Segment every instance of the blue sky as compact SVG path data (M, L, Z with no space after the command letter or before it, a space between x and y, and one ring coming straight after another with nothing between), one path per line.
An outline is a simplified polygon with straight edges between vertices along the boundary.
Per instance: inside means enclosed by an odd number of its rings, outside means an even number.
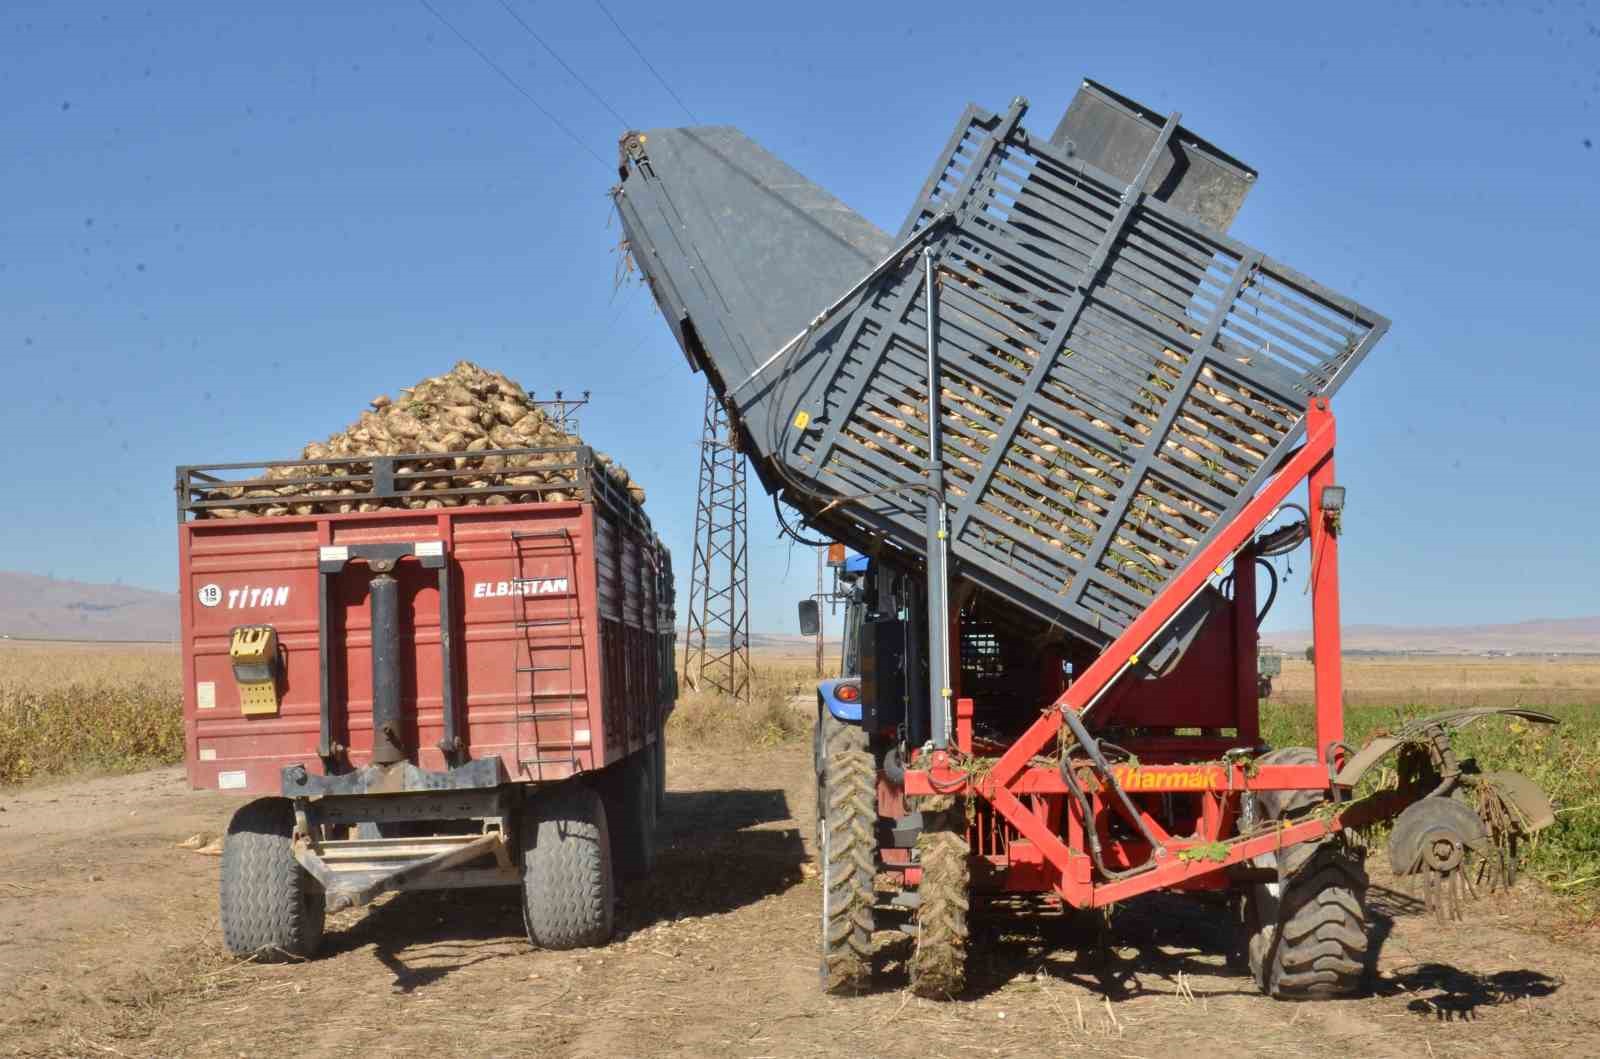
M619 235L606 194L620 127L494 0L430 1L582 140L581 149L415 2L311 4L288 0L274 5L9 3L0 24L0 349L11 384L0 567L168 589L177 581L171 471L176 463L289 456L352 419L368 400L469 357L541 391L591 389L584 435L625 462L650 490L649 513L687 571L702 392L644 290L612 287ZM1322 5L1080 4L653 4L610 0L610 10L701 122L735 124L878 224L895 229L966 101L997 108L1019 93L1034 103L1027 125L1048 133L1084 75L1167 111L1262 172L1232 234L1393 317L1395 327L1338 398L1346 512L1344 603L1347 622L1484 622L1600 614L1595 524L1600 523L1600 257L1600 2ZM506 1L636 128L689 122L590 0L561 4ZM814 573L810 554L779 542L765 497L751 496L752 625L786 631ZM1294 591L1272 625L1304 624L1303 600Z

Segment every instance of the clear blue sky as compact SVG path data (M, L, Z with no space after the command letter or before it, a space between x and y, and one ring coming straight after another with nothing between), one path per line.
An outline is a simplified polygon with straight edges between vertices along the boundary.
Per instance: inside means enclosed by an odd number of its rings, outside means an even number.
M367 400L469 357L543 390L592 389L584 434L627 464L650 490L649 512L687 571L702 393L645 291L612 288L618 232L605 194L616 173L572 142L416 2L312 4L288 0L273 5L10 2L0 20L0 343L10 387L0 567L170 589L176 578L171 468L177 463L288 456L353 418ZM1600 614L1600 470L1600 3L1216 4L670 4L609 0L611 10L702 123L734 123L884 228L895 229L964 104L1033 100L1029 126L1047 133L1084 75L1167 111L1262 172L1233 233L1394 318L1394 329L1338 398L1346 486L1344 613L1348 622L1457 623ZM688 122L592 3L508 2L635 127ZM608 163L622 128L493 0L430 0ZM778 541L765 497L751 496L753 628L790 630L795 598L809 591L813 558ZM1298 590L1274 624L1304 623Z

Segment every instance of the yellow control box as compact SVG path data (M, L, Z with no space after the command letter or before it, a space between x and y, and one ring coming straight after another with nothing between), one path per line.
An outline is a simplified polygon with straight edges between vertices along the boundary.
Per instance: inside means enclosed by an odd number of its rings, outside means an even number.
M240 694L241 711L245 716L277 714L279 706L279 666L277 633L271 625L239 626L233 630L229 652L235 678Z

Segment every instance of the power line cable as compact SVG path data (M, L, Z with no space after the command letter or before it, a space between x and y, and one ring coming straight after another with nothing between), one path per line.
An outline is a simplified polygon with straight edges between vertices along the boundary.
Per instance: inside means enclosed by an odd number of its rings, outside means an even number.
M567 135L576 144L603 166L610 168L603 157L587 144L551 111L540 103L533 95L467 37L427 0L417 1L448 29L486 65L497 73L509 85L545 116L553 124Z
M595 0L596 5L612 24L619 34L667 92L679 105L695 124L700 124L699 120L683 101L673 90L663 77L649 61L637 45L629 36L601 0Z
M633 126L559 55L512 6L508 0L499 0L500 4L506 11L562 68L626 129Z

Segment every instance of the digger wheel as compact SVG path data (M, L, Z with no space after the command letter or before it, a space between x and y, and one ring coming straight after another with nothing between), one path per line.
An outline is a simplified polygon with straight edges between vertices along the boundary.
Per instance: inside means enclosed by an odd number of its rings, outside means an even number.
M956 997L965 989L970 881L969 847L964 814L958 804L936 808L928 803L947 799L923 799L924 829L916 843L922 874L916 918L915 948L909 963L910 989L918 996L940 999Z
M1292 846L1257 866L1279 867L1283 883L1256 884L1245 894L1244 919L1248 964L1260 990L1276 999L1324 999L1360 993L1366 981L1368 938L1363 902L1368 883L1363 860L1339 838L1318 843L1308 842ZM1264 819L1278 820L1319 800L1316 792L1273 792L1257 799ZM1263 764L1292 765L1317 764L1317 755L1308 747L1278 749L1258 760Z
M824 991L831 994L852 994L864 991L871 977L870 947L873 929L876 805L876 769L862 728L839 722L824 711L819 718L818 742L822 752L822 766L818 778L818 835L823 893L820 977Z

